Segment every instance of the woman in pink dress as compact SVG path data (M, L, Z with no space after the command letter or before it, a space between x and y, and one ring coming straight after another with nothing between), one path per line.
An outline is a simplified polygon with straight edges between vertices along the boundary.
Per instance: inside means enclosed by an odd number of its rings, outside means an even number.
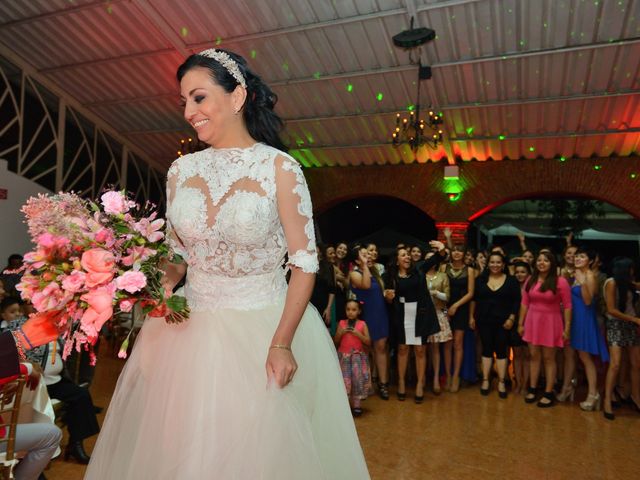
M526 283L522 293L522 300L518 331L529 345L531 355L530 370L530 386L524 402L531 403L536 402L536 389L540 371L541 357L544 363L545 373L545 390L537 405L542 408L553 406L555 399L553 393L553 387L556 380L556 366L555 357L557 348L563 348L565 340L569 340L571 325L571 292L569 284L565 278L558 276L556 260L552 253L545 251L538 253L535 265L534 273Z

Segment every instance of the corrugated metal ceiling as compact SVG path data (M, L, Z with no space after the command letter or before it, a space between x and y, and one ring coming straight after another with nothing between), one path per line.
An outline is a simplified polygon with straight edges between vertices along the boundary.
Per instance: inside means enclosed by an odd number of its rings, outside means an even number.
M411 65L408 54L392 46L391 36L409 27L409 15L415 14L417 26L429 26L437 32L437 39L422 48L422 61L433 66L433 80L422 82L424 106L430 103L445 114L445 145L435 150L423 149L417 154L417 161L493 160L563 156L638 155L640 147L639 79L640 55L640 0L234 0L193 0L177 2L170 0L18 0L0 3L0 42L154 158L169 165L181 139L190 134L179 108L174 71L187 54L216 44L244 55L279 95L278 111L287 121L287 135L297 158L306 165L324 166L413 162L415 157L407 148L393 149L389 136L397 114L416 100L417 66Z

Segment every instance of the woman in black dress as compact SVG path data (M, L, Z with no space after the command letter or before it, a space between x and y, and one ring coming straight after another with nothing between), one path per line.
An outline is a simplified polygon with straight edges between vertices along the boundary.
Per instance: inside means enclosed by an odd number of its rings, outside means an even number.
M335 297L336 285L334 269L333 265L326 256L327 246L318 246L319 252L319 269L316 275L316 279L310 300L310 303L315 306L328 328L331 326L331 314Z
M490 387L490 374L495 352L499 381L498 390L500 398L507 398L505 379L507 371L507 357L509 337L509 331L514 327L520 307L521 298L520 287L516 279L507 273L506 264L504 256L497 252L493 252L489 255L486 273L477 278L475 284L474 300L471 304L471 315L470 324L473 329L477 325L482 345L482 369L483 379L481 389L482 395L488 395Z
M451 384L446 386L453 394L459 390L460 380L460 374L463 358L463 351L465 331L469 329L469 305L474 295L475 271L472 267L465 265L466 249L461 245L453 245L451 252L451 261L446 267L445 272L449 278L450 292L450 297L448 305L448 312L451 328L453 332L453 373ZM450 363L451 355L451 343L447 343L449 347L445 354L445 361Z
M385 300L393 303L392 312L392 325L398 344L398 399L403 402L406 397L405 379L410 350L413 346L416 359L417 382L415 393L415 403L422 403L424 396L424 382L427 362L426 353L427 337L439 331L440 329L433 303L427 289L425 273L412 265L412 261L409 251L401 247L397 252L395 263L390 264L387 280L387 288L385 292ZM440 262L440 255L435 255L429 260L425 261L422 265L428 269ZM433 247L443 250L443 245L439 242L431 242Z

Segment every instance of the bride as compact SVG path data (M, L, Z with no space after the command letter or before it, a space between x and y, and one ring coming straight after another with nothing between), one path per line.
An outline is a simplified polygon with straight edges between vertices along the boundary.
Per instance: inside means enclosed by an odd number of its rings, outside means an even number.
M243 58L229 51L210 49L190 57L177 69L185 117L209 149L179 158L169 169L167 183L168 238L175 250L186 259L186 264L167 266L164 286L172 290L186 273L186 295L192 312L189 321L171 325L159 317L146 320L133 352L120 377L85 479L149 480L202 479L292 479L360 480L370 478L352 420L334 346L317 312L308 305L317 266L311 199L299 164L287 154L278 134L283 123L273 111L277 96L247 66ZM288 286L285 278L286 270L292 271Z

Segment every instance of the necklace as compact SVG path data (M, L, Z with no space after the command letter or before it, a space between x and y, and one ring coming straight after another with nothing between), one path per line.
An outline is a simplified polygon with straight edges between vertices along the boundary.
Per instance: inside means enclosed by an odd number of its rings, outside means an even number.
M459 268L454 267L452 263L449 264L449 269L450 275L451 277L456 278L462 275L465 269L464 265L458 269Z

